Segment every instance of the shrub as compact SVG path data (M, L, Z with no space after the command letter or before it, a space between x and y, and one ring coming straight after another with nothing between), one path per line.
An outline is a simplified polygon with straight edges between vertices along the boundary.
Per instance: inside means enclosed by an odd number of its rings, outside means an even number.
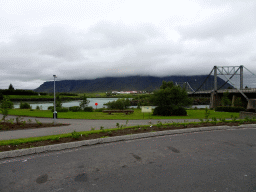
M210 115L210 112L206 106L205 110L205 114L203 115L205 115L205 119L208 119Z
M239 107L243 107L247 105L242 101L241 97L237 97L234 102L234 106Z
M47 95L47 93L40 92L39 94L42 95Z
M31 109L31 106L27 103L26 102L24 103L20 102L20 109Z
M69 111L68 108L57 108L56 111L59 112L68 112Z
M107 105L108 109L117 109L121 110L126 109L131 105L130 102L130 100L128 99L118 99L118 100L110 102L109 102L103 105Z
M24 119L20 116L17 116L16 119L16 123L17 125Z
M81 108L78 106L71 106L73 107L69 107L69 111L76 112L81 111Z
M56 107L57 107L61 108L62 106L62 101L59 95L59 93L56 97Z
M50 106L49 105L48 110L54 110L54 106Z
M161 86L159 90L153 92L155 93L150 96L150 101L153 105L158 106L154 111L155 116L156 115L165 115L163 116L175 115L174 112L176 111L173 111L179 107L190 106L192 103L192 101L188 96L187 92L184 87L182 89L180 86L176 86L173 82L167 82L163 81Z
M88 107L89 102L90 102L87 98L85 94L84 94L81 99L82 101L80 103L80 107L83 111L86 107Z
M39 126L43 125L42 124L39 120L35 119L35 120L38 125Z
M245 108L241 107L235 107L223 106L220 106L216 107L215 111L231 112L236 112L245 111Z
M98 109L93 110L96 112L103 112L101 111L105 110L105 108L100 108Z
M71 133L71 137L75 139L77 139L81 136L80 135L78 132L74 131Z
M64 108L56 107L56 111L59 112L68 112L68 108ZM52 112L54 112L54 108L52 108Z
M235 124L237 117L232 115L231 115L232 122L234 122Z
M246 112L255 112L255 109L251 109L253 108L249 109L246 109Z
M55 137L50 140L54 141L59 141L60 139L60 137Z
M161 128L163 125L161 121L158 121L157 126L159 128Z
M85 107L84 110L86 112L93 112L93 107Z
M153 112L153 115L167 116L171 116L173 111L174 110L170 107L162 107L158 106L160 107L156 107Z
M222 96L221 102L222 106L230 106L231 105L231 101L230 100L228 97L229 96L229 92L228 91L223 93L223 98Z
M13 108L13 104L10 100L8 96L3 96L3 99L0 103L0 109L3 116L2 120L3 118L4 122L7 115L8 115L9 109L12 109Z
M169 116L186 116L187 114L186 110L184 109L186 108L181 107L173 108L169 106L164 106L162 107L158 106L160 107L156 107L153 112L153 115Z
M187 114L187 113L186 109L182 107L177 107L179 108L175 109L174 108L173 115L180 116L186 116Z

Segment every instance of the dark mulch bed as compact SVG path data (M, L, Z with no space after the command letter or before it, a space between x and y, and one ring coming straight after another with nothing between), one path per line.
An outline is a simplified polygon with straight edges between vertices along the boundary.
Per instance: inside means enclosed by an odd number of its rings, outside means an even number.
M180 125L164 127L154 126L146 128L146 129L142 127L134 128L119 129L119 130L110 132L106 130L104 132L87 135L80 136L77 140L71 137L65 138L57 138L53 140L41 141L37 142L14 145L0 146L0 152L7 151L15 150L19 149L35 147L50 145L72 142L86 140L95 139L105 137L111 137L125 135L132 134L145 133L155 131L162 131L179 129L194 128L199 127L220 126L224 125L233 126L237 126L240 124L238 123L226 122L214 124L207 122L209 123L203 122L205 123L195 124L189 124L185 126L184 125ZM252 124L251 122L243 123L246 124ZM32 123L30 127L31 129L32 127Z
M66 124L56 123L55 125L52 123L29 123L27 122L23 124L24 123L20 123L16 124L18 123L1 122L0 125L0 132L2 131L6 131L21 130L28 129L43 128L47 127L64 126L70 125L71 124Z

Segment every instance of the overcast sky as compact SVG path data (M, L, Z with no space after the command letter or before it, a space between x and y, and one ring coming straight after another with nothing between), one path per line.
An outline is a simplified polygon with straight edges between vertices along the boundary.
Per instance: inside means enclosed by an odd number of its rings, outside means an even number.
M0 0L0 71L1 75L0 88L6 90L11 82L15 89L34 89L40 86L43 82L53 80L53 74L57 74L57 80L74 79L92 79L109 76L148 75L157 76L180 75L207 75L215 65L220 66L235 66L244 65L256 75L256 0L250 0L53 0ZM256 88L256 76L250 75L244 79L245 85Z

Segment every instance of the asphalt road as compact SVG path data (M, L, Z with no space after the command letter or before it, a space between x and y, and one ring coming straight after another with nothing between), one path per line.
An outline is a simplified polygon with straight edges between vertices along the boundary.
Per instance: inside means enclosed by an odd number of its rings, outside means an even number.
M256 191L256 129L242 129L219 131L201 132L149 138L83 147L75 149L56 152L46 153L3 160L0 161L0 191L4 192L9 191L15 192L22 191L60 191L92 192L101 191L107 192L110 191L162 191L214 191Z
M102 125L105 129L110 128L116 128L116 123L119 123L121 125L133 126L140 125L144 125L149 124L149 121L150 121L154 124L155 124L159 121L163 122L161 123L168 122L183 122L185 121L182 119L170 119L154 120L128 120L128 122L125 120L96 120L76 119L57 119L56 122L57 123L71 124L69 126L53 127L44 128L36 129L23 130L9 131L1 131L0 134L0 140L18 139L21 138L37 137L41 136L54 135L68 133L70 133L74 131L88 131L92 128L99 129ZM43 123L52 123L54 119L50 118L43 118L27 117L23 117L23 120L26 120L31 119L35 124L35 119L36 119ZM190 119L188 120L184 120L186 121L200 121L197 119ZM7 119L13 118L14 120L17 116L8 116ZM1 120L2 116L0 113L0 118Z

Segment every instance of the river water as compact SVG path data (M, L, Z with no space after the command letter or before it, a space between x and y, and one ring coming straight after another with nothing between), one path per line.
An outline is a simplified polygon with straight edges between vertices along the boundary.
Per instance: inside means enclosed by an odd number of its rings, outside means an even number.
M119 98L88 98L89 102L88 106L92 106L95 110L96 108L95 103L98 103L97 108L102 108L107 106L102 105L104 104L113 101L117 100ZM32 107L32 109L36 109L37 105L38 106L43 110L47 110L49 106L53 106L53 102L49 101L27 101ZM62 102L62 106L64 107L79 106L81 100L76 100L74 101ZM209 105L193 105L192 108L196 107L199 108L203 108L208 107L209 109ZM13 102L14 104L14 108L19 108L20 102ZM133 107L138 107L136 106L130 106Z
M93 106L91 107L96 108L95 103L98 103L97 108L102 108L104 107L103 103L104 104L110 101L114 101L118 99L119 98L86 98L90 101L88 105L89 106ZM41 107L43 111L44 110L47 110L49 106L53 106L53 102L49 101L26 101L26 103L29 103L32 107L32 109L36 109L37 106ZM62 102L62 106L64 107L79 106L81 100L76 100L72 101ZM20 102L13 102L14 104L14 108L19 108Z

